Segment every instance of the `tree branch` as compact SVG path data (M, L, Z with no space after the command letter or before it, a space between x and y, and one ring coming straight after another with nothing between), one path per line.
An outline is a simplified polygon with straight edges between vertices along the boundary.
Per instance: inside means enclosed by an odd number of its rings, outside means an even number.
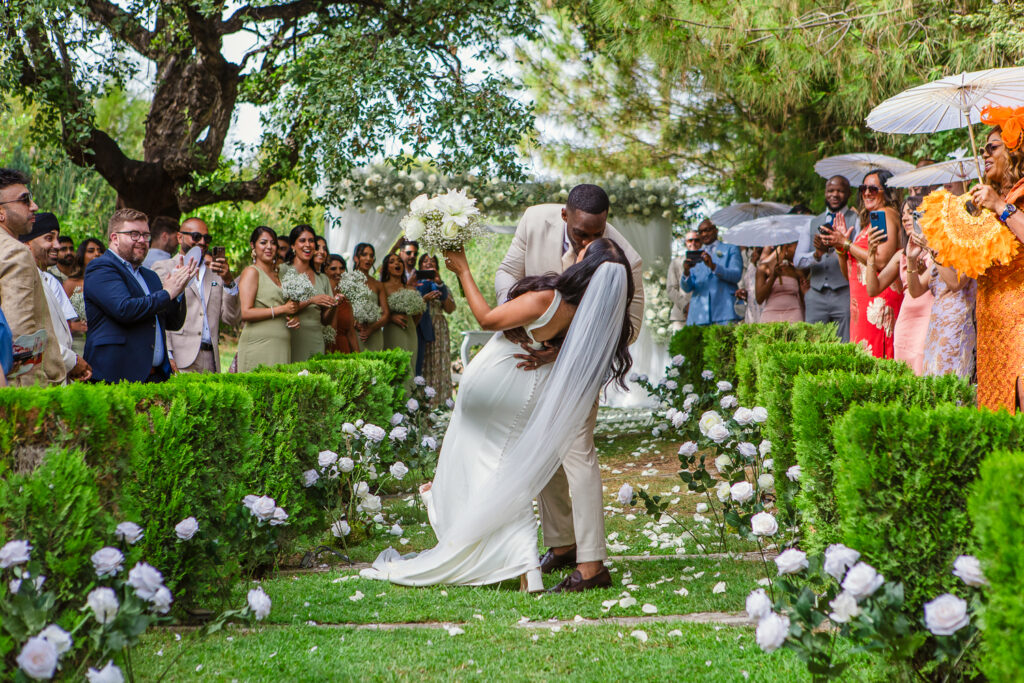
M143 27L134 16L108 0L85 0L89 19L106 28L117 38L126 42L140 54L156 61L159 55L152 45L156 35Z
M294 20L334 5L355 5L378 10L384 12L387 8L381 3L375 0L350 0L342 2L335 0L293 0L295 1L276 5L258 6L247 5L238 9L226 20L220 23L219 32L223 35L231 34L242 30L247 22L253 22L257 23L276 20Z

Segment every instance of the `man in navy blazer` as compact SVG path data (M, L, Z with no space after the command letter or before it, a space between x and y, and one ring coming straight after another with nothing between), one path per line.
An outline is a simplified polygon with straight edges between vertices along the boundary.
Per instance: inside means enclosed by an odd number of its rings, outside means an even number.
M691 293L686 325L712 325L727 324L738 320L734 307L736 290L743 271L743 265L739 247L718 242L718 229L710 219L705 219L698 228L698 236L704 244L700 262L693 264L684 261L680 286L683 291Z
M194 264L179 267L170 274L164 285L156 273L141 265L148 251L151 235L146 215L133 209L120 209L113 214L108 225L109 250L91 262L86 269L83 287L87 318L89 323L84 356L93 369L93 381L112 382L123 381L156 382L165 381L170 375L165 330L178 330L186 319L186 305L182 292L199 268Z

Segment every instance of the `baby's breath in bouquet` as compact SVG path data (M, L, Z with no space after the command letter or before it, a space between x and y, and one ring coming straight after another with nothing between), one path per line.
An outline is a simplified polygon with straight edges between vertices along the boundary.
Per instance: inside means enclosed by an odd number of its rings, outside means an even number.
M429 199L425 193L413 199L410 205L410 213L402 219L401 223L406 239L419 242L421 251L431 252L456 251L463 249L467 243L484 232L475 200L467 196L464 190L452 190Z
M418 315L425 311L426 305L422 297L416 290L403 288L388 296L387 300L391 311L402 314L411 315Z
M289 300L301 303L312 298L315 293L314 287L306 276L293 269L289 269L281 276L281 288L285 297Z
M366 285L366 276L359 271L352 271L342 275L336 291L345 296L351 304L355 321L364 324L375 323L381 316L382 312L375 293Z
M325 343L325 346L329 347L335 344L337 336L337 332L333 325L322 325L322 331Z
M79 321L86 322L86 315L85 308L84 293L80 287L70 296L70 301L78 317Z

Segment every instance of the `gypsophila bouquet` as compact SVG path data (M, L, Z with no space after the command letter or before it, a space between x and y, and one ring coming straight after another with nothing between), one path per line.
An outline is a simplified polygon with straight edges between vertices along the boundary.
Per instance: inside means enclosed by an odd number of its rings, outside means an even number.
M387 301L392 312L409 315L417 315L423 313L427 307L422 296L416 290L403 288L388 296Z
M358 270L341 275L336 291L346 297L352 306L354 319L358 323L367 324L376 322L381 316L382 312L376 296L366 283L366 276Z
M331 325L325 325L321 327L324 339L325 346L329 347L335 344L337 336L337 330Z
M281 277L281 288L285 297L289 300L301 303L313 297L315 293L314 287L306 276L293 269L288 269Z
M84 293L80 287L70 296L70 301L78 317L79 321L86 322L86 313L84 297Z
M464 190L451 189L446 193L430 198L425 194L417 196L410 204L410 212L400 221L406 239L419 242L421 250L429 252L452 251L461 250L470 241L484 232L475 199L469 198Z

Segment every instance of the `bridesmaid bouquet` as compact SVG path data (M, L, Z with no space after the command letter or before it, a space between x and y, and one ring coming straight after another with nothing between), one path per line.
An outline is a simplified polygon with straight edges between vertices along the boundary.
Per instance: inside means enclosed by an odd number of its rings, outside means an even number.
M426 310L426 305L421 295L416 290L410 289L401 289L388 296L387 301L391 310L397 313L408 315L417 315L422 313Z
M322 331L325 343L325 346L330 347L335 343L337 336L337 331L333 326L329 325L322 326Z
M78 317L79 321L86 322L86 318L84 297L84 293L80 287L70 296L70 301Z
M354 320L358 323L367 324L376 322L381 316L382 312L376 296L366 283L366 276L358 270L342 274L336 291L346 297L352 306Z
M476 206L476 201L466 195L465 191L452 189L446 193L429 198L424 194L413 199L410 205L410 212L400 221L406 239L419 242L421 251L434 252L462 250L467 243L484 232L479 210Z
M287 270L281 278L281 288L285 297L289 300L301 303L313 297L315 293L314 287L306 276L294 270Z

